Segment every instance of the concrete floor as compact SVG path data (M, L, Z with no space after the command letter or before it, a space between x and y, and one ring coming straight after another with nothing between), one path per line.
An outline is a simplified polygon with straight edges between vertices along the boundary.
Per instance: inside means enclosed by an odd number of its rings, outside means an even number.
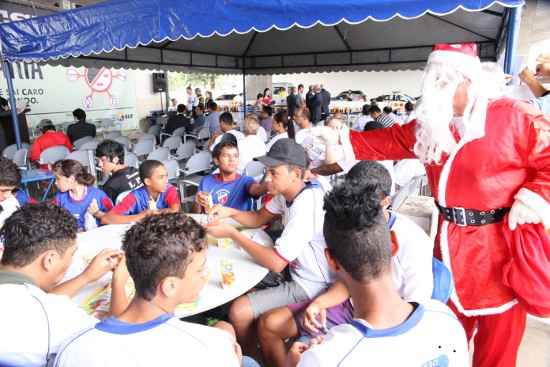
M518 357L517 367L550 367L550 319L539 319L528 317L527 326Z

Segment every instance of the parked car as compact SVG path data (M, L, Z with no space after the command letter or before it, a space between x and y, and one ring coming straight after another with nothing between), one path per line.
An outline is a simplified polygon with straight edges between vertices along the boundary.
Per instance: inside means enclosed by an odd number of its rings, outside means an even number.
M395 91L390 94L381 95L377 97L370 100L371 103L375 103L381 108L389 106L395 111L400 112L404 112L404 105L408 102L416 103L416 98L410 96L399 91Z
M330 99L333 99L331 100L344 101L366 101L366 96L362 91L358 90L348 90L342 92L336 96Z

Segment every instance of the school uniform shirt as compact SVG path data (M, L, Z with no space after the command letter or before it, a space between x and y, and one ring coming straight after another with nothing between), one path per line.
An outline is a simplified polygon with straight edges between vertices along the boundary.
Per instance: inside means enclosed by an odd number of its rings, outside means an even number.
M148 192L145 186L143 186L130 192L121 202L112 209L113 213L121 215L136 215L150 208L148 204L150 197ZM176 204L180 206L180 197L175 187L171 185L168 185L167 190L159 195L156 201L156 209L166 209L171 207Z
M237 174L237 178L232 181L223 181L219 174L213 174L203 177L200 182L198 190L203 192L207 192L211 195L213 203L240 210L247 211L252 209L252 198L249 193L250 186L255 183L254 179L251 177L243 175L243 176Z
M432 270L433 248L433 242L427 234L415 223L410 219L399 213L391 212L388 224L390 231L392 231L397 241L398 247L397 253L392 258L392 272L393 282L399 294L404 300L422 302L431 298L433 290L433 277Z
M261 126L259 126L256 134L261 140L264 144L264 146L266 142L267 144L268 139L268 135L265 129Z
M80 200L76 200L72 198L69 192L58 192L55 196L54 201L56 205L65 208L77 221L79 230L86 230L85 221L85 216L90 205L95 198L100 210L106 213L113 209L113 203L103 191L93 186L87 186L84 197ZM96 218L95 218L97 226L101 225L101 222Z
M123 192L135 189L141 185L141 180L139 176L139 172L136 168L132 167L126 167L113 173L111 177L107 180L103 186L103 190L111 200L114 203L116 203L117 196Z
M287 132L283 132L285 133L274 135L271 139L266 145L267 152L268 151L271 149L271 148L278 140L283 139L287 139L289 138Z
M22 206L29 203L36 203L36 200L35 200L27 194L27 192L21 189L18 189L15 194L15 197L19 203L20 206Z
M238 367L239 363L230 334L222 330L194 323L184 322L170 314L164 314L155 319L145 323L133 324L121 321L115 318L108 318L71 339L62 347L54 365L56 367L113 367L126 366L139 367L160 366L164 367L177 366L219 366Z
M284 228L280 237L276 240L274 249L277 255L289 263L290 272L293 280L301 286L309 298L313 298L326 289L333 280L328 267L324 252L326 245L323 235L324 212L323 207L324 192L317 181L312 181L299 193L292 203L288 203L281 194L276 195L266 204L265 209L276 215L281 215Z
M84 330L95 324L97 320L89 315L68 297L46 293L34 284L33 280L17 273L7 272L0 272L0 326L0 365L14 367L45 366L47 353L54 354L58 352L62 343L77 332Z
M368 365L377 366L424 367L435 366L464 367L469 366L469 356L466 338L463 327L449 308L437 300L430 300L417 306L410 316L400 325L386 329L375 329L364 320L356 319L349 323L336 326L329 331L321 344L313 347L303 354L299 363L298 367L349 367Z
M20 204L16 197L17 196L10 196L10 197L1 202L0 203L0 229L3 227L5 220L11 216L15 211L19 209L21 205ZM0 239L0 247L2 247L2 243Z
M244 172L246 165L252 161L256 157L264 156L267 152L266 146L259 136L255 135L247 135L242 141L238 141L239 155L239 171Z
M229 130L231 131L227 131L226 133L234 135L237 140L238 143L245 138L244 134L241 132L237 130ZM224 135L223 133L216 138L210 148L210 151L213 151L214 147L221 142L222 139Z

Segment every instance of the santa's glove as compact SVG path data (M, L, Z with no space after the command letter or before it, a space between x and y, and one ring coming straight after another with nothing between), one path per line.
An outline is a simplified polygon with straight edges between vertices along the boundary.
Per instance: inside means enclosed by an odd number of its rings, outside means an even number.
M325 126L320 126L312 128L312 134L320 139L327 145L334 145L338 144L339 137L337 131L329 127Z
M348 126L347 125L343 125L341 129L339 131L339 143L343 146L344 156L345 161L350 162L356 162L356 158L352 145L350 138L350 131Z
M526 205L520 200L516 199L513 204L510 211L508 218L508 222L510 230L514 231L518 224L537 224L542 222L542 218L533 210Z

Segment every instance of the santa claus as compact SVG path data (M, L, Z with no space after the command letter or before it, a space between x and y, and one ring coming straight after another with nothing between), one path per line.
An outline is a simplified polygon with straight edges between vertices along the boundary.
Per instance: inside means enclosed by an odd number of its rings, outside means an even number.
M528 284L529 274L522 285L508 281L514 251L519 244L512 243L523 227L540 229L529 240L528 246L548 246L548 237L543 227L550 227L550 118L524 102L505 98L491 99L493 91L489 91L475 44L435 45L429 58L424 76L421 101L416 109L416 119L405 125L365 132L344 131L339 135L348 157L347 163L354 160L398 160L417 157L424 163L432 192L440 212L440 218L435 255L443 260L452 273L455 286L450 303L463 325L469 339L475 334L474 347L474 367L515 366L517 353L525 328L527 304L519 295L522 287L535 289L530 295L546 291L539 281ZM311 170L315 174L329 174L346 167L345 161L338 165L326 166ZM550 267L538 266L538 275L547 282ZM550 310L548 295L541 295L542 307Z

